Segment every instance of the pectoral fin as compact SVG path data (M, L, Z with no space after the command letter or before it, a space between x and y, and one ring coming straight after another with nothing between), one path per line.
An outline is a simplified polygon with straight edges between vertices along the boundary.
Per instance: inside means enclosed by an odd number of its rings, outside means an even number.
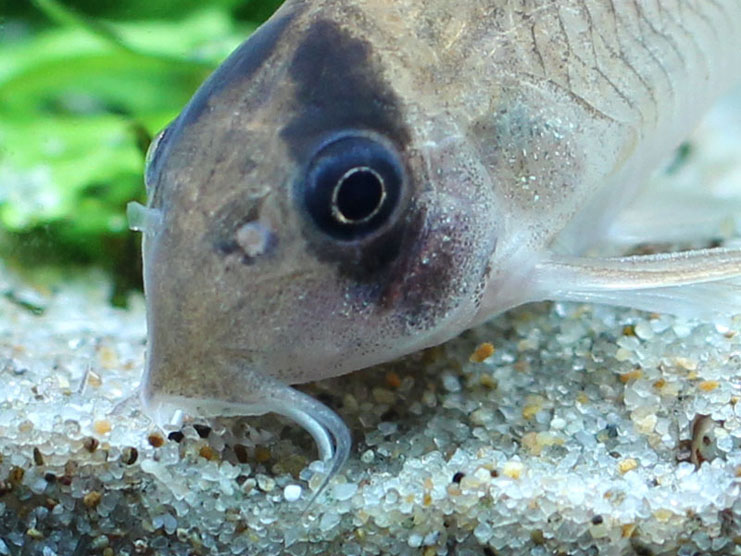
M534 268L533 281L541 299L601 303L707 319L713 319L741 314L741 248L714 248L662 254L607 258L569 257L554 258L540 262Z

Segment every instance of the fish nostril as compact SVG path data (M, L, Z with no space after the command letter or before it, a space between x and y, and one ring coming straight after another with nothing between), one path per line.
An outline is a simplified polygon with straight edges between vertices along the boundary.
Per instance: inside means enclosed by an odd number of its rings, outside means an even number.
M351 168L339 179L333 191L332 200L332 215L339 223L363 223L374 217L382 207L387 195L383 177L377 172L366 166Z
M256 220L245 224L238 229L235 238L237 243L242 250L248 257L253 258L263 254L267 251L272 238L272 232L264 225Z

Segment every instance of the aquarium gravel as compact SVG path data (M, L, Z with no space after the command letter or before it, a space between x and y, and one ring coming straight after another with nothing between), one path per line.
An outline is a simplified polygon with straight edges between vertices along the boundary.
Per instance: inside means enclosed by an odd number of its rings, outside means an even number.
M159 431L139 411L136 395L146 346L143 297L131 295L127 310L109 306L110 279L95 271L74 273L47 286L31 286L5 267L0 275L0 555L141 554L412 554L416 555L571 554L741 554L741 318L714 324L605 306L541 303L516 309L443 345L382 366L304 387L336 410L351 427L355 443L349 463L307 510L307 504L324 477L311 438L295 424L277 417L192 421L177 429ZM695 137L686 161L675 162L658 181L712 184L718 192L741 191L739 164L739 111L725 106L709 119ZM735 222L725 223L724 234L736 233Z

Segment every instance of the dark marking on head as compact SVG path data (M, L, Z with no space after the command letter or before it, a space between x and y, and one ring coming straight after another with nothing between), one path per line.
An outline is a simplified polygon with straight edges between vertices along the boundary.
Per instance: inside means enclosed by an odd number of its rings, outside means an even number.
M325 250L318 250L325 260L330 259L338 264L341 274L350 277L355 281L360 283L378 280L379 275L388 270L394 261L398 259L402 252L405 236L408 232L409 221L401 217L397 224L380 236L369 242L337 249L336 245Z
M413 326L430 316L430 311L445 310L444 306L429 303L441 297L441 292L450 292L457 287L456 278L459 265L454 253L443 247L451 248L454 242L441 243L435 239L444 236L455 237L456 230L441 223L441 219L429 214L427 207L422 207L416 212L414 220L409 227L415 232L405 238L402 247L404 256L389 271L384 277L379 304L386 308L402 305L406 308L402 313ZM437 221L439 225L434 228L429 227L430 221Z
M353 297L373 302L385 309L398 301L397 292L400 296L404 293L396 290L405 282L408 258L415 256L425 223L425 211L412 207L396 224L384 234L366 245L359 247L344 246L335 262L341 275L350 279L358 289ZM316 253L323 258L330 258L319 249Z
M349 129L361 129L372 130L382 134L395 143L401 152L409 141L409 133L403 123L399 100L389 84L385 82L378 68L374 66L372 46L369 42L351 36L336 23L328 20L318 20L312 24L298 48L289 68L290 75L296 85L297 108L295 118L280 132L295 159L302 164L316 150L321 137Z
M408 329L426 330L438 323L459 303L463 291L474 295L473 304L479 303L479 289L487 262L479 261L472 265L466 251L461 248L461 237L468 233L459 221L447 223L437 214L436 207L421 205L413 208L398 229L374 246L377 253L389 259L372 261L371 268L375 271L369 275L362 274L369 260L364 254L353 261L352 257L346 254L346 258L338 263L341 274L351 277L349 298L360 301L364 308L369 302L380 312L392 311L396 314L401 328ZM394 252L387 254L382 250L392 247ZM451 241L441 242L440 238L448 236ZM461 268L468 268L471 272L461 272Z
M337 23L327 20L318 20L311 25L298 47L289 67L289 74L295 84L296 113L280 133L292 156L302 170L297 179L303 180L310 160L324 143L338 135L353 131L378 133L394 145L405 165L405 151L410 141L410 133L404 123L400 100L382 75L369 42L351 35ZM376 236L359 241L339 243L316 230L316 226L307 215L305 233L314 255L321 260L336 264L341 275L374 290L379 284L379 276L388 271L400 257L409 236L415 233L409 229L414 219L412 201L415 187L413 177L407 168L406 176L405 198L400 199L398 213L393 224ZM302 191L302 181L294 190Z

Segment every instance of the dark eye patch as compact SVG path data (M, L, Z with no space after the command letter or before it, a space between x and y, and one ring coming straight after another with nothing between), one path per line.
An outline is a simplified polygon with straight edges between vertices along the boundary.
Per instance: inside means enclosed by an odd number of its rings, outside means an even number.
M374 160L355 161L345 165L339 156L339 172L330 183L329 191L338 193L335 203L325 201L319 215L304 230L313 254L321 260L336 264L340 274L359 284L371 286L378 296L384 289L382 277L390 277L405 248L417 236L417 219L413 217L414 181L406 165L406 149L412 138L406 125L401 101L384 77L370 42L352 35L335 21L319 19L311 25L298 46L289 67L289 74L295 86L293 115L280 133L292 157L302 171L296 182L301 200L308 170L315 166L315 155L328 145L338 144L341 138L378 135L396 153L387 160L393 169L388 173L377 168ZM394 175L403 175L403 186L398 187L398 200L385 198L396 179ZM344 187L359 184L366 186L359 196ZM336 212L328 215L327 208Z
M320 136L348 129L362 129L378 131L401 149L409 142L409 133L404 125L399 100L389 84L384 81L372 55L372 46L366 41L351 36L336 23L328 20L317 20L309 29L291 61L289 73L296 86L296 115L281 132L295 158L303 163L309 157Z

